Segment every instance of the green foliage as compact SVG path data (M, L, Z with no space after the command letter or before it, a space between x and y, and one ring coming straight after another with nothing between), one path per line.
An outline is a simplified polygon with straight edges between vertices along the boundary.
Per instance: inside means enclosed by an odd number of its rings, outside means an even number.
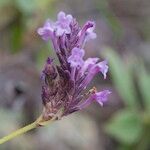
M44 20L47 15L49 16L54 10L54 7L52 7L52 2L53 4L54 0L46 0L42 1L34 0L0 0L0 14L4 14L0 16L0 29L7 27L9 31L10 30L8 34L11 34L9 35L5 35L8 37L3 39L7 39L11 41L7 41L5 42L10 43L10 48L8 43L8 49L10 49L11 53L16 53L20 51L24 43L22 42L26 42L24 39L24 37L29 36L29 33L35 31L42 18ZM8 38L9 36L10 38L10 39Z
M8 6L12 6L15 8L13 9L18 9L21 13L25 14L29 14L34 12L38 10L42 10L48 7L51 7L52 2L54 2L54 0L45 0L41 1L37 0L12 0L14 1L10 0L0 0L0 10L3 7Z
M113 82L121 96L124 100L125 104L129 106L130 107L134 108L138 107L137 98L136 92L135 89L133 82L133 77L131 73L131 71L129 67L125 66L124 65L121 59L120 59L118 54L114 51L108 48L106 50L105 48L103 55L109 60L110 72L111 73Z
M107 48L106 49L103 53L103 54L109 61L110 71L113 83L115 86L119 94L126 105L126 106L123 110L116 113L111 120L107 123L105 128L107 133L111 135L120 142L120 146L119 149L128 150L138 149L139 150L147 150L150 145L150 131L150 91L149 93L150 87L150 74L145 68L143 64L137 59L132 59L128 58L128 63L126 64L119 56L116 52L111 49Z
M48 6L51 6L49 5L52 1L53 3L53 0L45 0L41 1L37 0L16 0L16 5L21 12L25 14L29 14L35 12L36 10L40 10Z
M132 144L138 142L142 134L143 127L142 124L139 114L129 110L122 110L124 111L120 111L114 116L106 127L106 132L107 132L113 136L119 141L122 143L128 144Z
M141 92L145 108L146 108L146 110L150 112L150 73L148 73L148 72L142 64L140 66L139 64L139 69L137 70L139 87Z
M37 5L36 7L37 3L36 0L16 0L16 5L19 9L21 11L24 13L26 13L26 14L34 12L37 7Z
M12 26L11 37L11 51L12 53L16 53L19 52L20 48L21 48L22 40L23 32L23 28L21 23L19 20L19 22Z
M6 5L11 3L11 0L0 0L0 7L4 7Z
M114 33L114 38L119 38L122 34L122 28L119 21L115 15L113 13L109 7L109 3L108 0L100 0L96 1L96 6L99 11L105 18L107 23L110 27Z

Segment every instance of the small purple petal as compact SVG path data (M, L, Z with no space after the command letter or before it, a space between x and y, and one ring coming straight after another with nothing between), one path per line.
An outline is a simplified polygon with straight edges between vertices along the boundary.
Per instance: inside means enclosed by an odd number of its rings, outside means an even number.
M62 27L57 26L56 31L56 36L61 36L65 33L66 29L60 28Z
M107 61L105 60L103 61L98 63L97 66L98 67L100 72L102 72L102 73L104 77L104 79L106 79L106 75L108 71L108 67L109 68L107 64Z
M84 64L81 70L82 74L83 74L87 71L95 64L96 64L99 59L100 58L87 58L89 59L85 60Z
M61 12L59 12L57 17L58 21L63 22L71 23L72 19L73 19L72 15L68 14L70 15L66 15L62 10Z
M87 107L94 101L98 102L102 107L104 102L105 103L107 101L109 94L110 94L112 93L108 90L103 90L105 91L98 92L94 94L93 94L87 99L82 103L76 107L79 109L80 109L80 110L85 108L86 107Z
M52 38L53 33L54 29L54 25L53 22L52 22L49 20L47 20L44 25L44 26L40 28L37 30L38 34L42 37L43 40L47 41Z
M58 16L57 17L58 20L56 22L56 34L57 36L61 36L65 33L66 34L70 34L71 33L70 24L72 22L73 18L71 15L67 15L63 12L59 12Z
M110 94L112 93L108 90L103 90L105 91L98 92L94 94L93 98L102 106L103 106L103 103L107 101L109 93Z
M62 20L65 18L65 14L62 10L61 12L59 12L57 16L57 20L61 21Z
M76 47L72 49L72 53L70 57L68 57L68 63L70 63L71 67L75 67L82 66L84 64L83 57L85 53L83 49L77 48Z
M93 32L93 31L95 28L95 23L91 21L87 21L85 25L83 27L79 33L78 37L79 35L79 46L82 47L84 46L85 42L89 40L89 39L93 39L96 38L96 33Z
M89 66L87 71L87 75L80 85L80 88L84 89L85 88L86 88L88 84L89 84L96 74L100 72L104 75L104 79L106 79L106 74L108 71L107 61L106 60L101 62L100 62L96 64L94 64L94 63ZM82 74L83 76L83 73Z
M91 39L95 39L97 36L95 32L94 34L95 24L94 22L94 26L88 29L87 29L85 38L85 42L89 41Z

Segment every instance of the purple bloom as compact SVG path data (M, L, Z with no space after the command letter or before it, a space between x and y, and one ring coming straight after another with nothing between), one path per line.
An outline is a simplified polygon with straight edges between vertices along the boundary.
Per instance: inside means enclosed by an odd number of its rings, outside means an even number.
M83 101L85 102L78 105L80 106L76 106L77 108L81 110L82 109L89 106L93 101L94 101L98 102L102 107L103 105L107 100L108 98L108 96L112 93L108 90L106 90L99 92L94 91L97 89L93 88L91 91L94 93L92 94L91 95L86 101Z
M47 20L44 25L44 26L40 28L37 30L38 34L42 37L43 40L47 41L51 39L52 38L52 34L53 34L55 28L54 23L49 20Z
M90 70L91 67L98 62L99 58L88 58L84 63L83 67L82 68L82 74L85 74L83 73L87 71Z
M82 66L84 64L83 57L85 53L83 49L77 48L76 47L72 49L72 53L71 54L68 58L68 64L69 62L71 67L75 67Z
M94 28L94 27L90 28L89 28L86 33L87 34L85 38L86 38L85 41L87 41L91 39L95 39L97 37L96 33L93 32Z
M73 19L74 18L70 15L65 15L65 13L63 12L59 12L58 16L57 17L58 20L56 22L52 22L52 21L48 19L45 23L44 26L38 29L38 34L41 35L43 40L47 41L52 38L52 32L54 32L55 30L56 36L62 36L64 33L67 34L71 33L71 30L70 25Z
M98 59L96 58L89 58L89 61L88 59L87 64L89 63L89 64L87 70L88 71L84 71L88 74L85 76L85 78L81 83L79 87L82 89L86 88L88 85L92 80L97 73L101 72L103 75L105 80L106 78L106 74L108 70L107 62L106 60L101 62L97 63ZM84 65L83 68L84 70ZM88 62L92 62L90 63ZM83 75L83 72L82 73Z
M106 75L108 71L107 61L105 60L106 61L99 62L96 67L97 67L102 74L103 74L104 78L105 79L106 79Z
M70 25L73 19L74 18L70 15L65 15L65 13L63 12L59 12L58 16L57 17L58 21L56 23L56 35L59 36L63 35L65 33L66 34L70 34L71 32L71 30Z
M93 27L87 29L85 37L85 42L89 41L91 39L95 39L97 36L95 32L94 34L95 24L94 22Z
M94 64L94 63L90 65L88 69L89 69L89 76L94 76L98 73L101 72L103 74L104 78L105 79L106 79L106 75L108 71L108 67L107 62L105 59L104 61L100 62Z
M103 103L107 101L109 93L110 94L112 93L108 90L103 90L105 91L98 92L93 95L93 97L102 107L103 105Z
M82 109L88 106L94 101L98 102L101 106L106 101L108 96L111 92L109 90L105 90L100 92L97 92L96 88L93 88L87 92L85 90L96 74L102 73L106 80L106 75L108 71L107 61L100 62L98 58L89 58L85 60L83 59L85 52L83 48L85 44L88 40L96 38L96 33L94 33L95 23L88 20L85 25L81 29L78 24L75 18L70 15L66 15L64 12L60 12L57 17L57 21L53 23L47 20L43 27L38 29L38 34L45 40L51 40L58 59L59 61L59 65L55 65L53 59L48 58L45 65L44 69L42 72L42 98L44 106L43 115L43 120L48 120L55 116L60 110L64 110L63 111L60 117L65 116L74 112Z
M79 42L79 46L82 47L86 44L84 43L88 41L91 39L95 39L96 37L96 33L94 33L95 25L95 23L91 21L88 21L83 27L79 33L79 35L78 35L80 38Z

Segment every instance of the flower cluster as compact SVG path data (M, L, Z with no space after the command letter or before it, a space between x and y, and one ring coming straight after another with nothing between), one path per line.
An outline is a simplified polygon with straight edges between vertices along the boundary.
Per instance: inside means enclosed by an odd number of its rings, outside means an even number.
M85 60L83 59L85 54L84 45L91 39L96 39L96 33L94 33L95 23L91 21L87 21L84 26L80 28L77 21L71 15L67 15L63 12L59 12L56 23L48 19L45 23L44 26L38 29L38 33L42 38L43 40L47 41L51 40L55 51L59 61L60 65L54 65L54 59L48 58L42 73L42 83L43 81L42 90L42 98L44 106L43 117L46 120L48 120L57 114L62 109L61 117L82 109L88 106L94 101L98 102L101 106L106 101L108 96L111 92L109 90L105 90L100 92L97 91L95 87L87 92L86 89L89 84L93 78L97 73L102 73L106 80L106 74L108 71L107 61L105 60L100 62L98 58L89 58Z

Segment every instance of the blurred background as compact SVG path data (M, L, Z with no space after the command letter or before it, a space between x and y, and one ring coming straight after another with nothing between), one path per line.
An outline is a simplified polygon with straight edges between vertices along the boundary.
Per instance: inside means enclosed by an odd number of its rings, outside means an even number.
M91 86L94 85L99 89L110 89L112 92L108 102L102 108L94 104L82 112L76 113L65 118L60 121L46 127L28 133L0 146L0 150L91 150L150 150L150 0L60 0L44 0L40 1L36 0L0 0L0 137L1 137L35 120L39 115L42 110L42 104L40 96L41 85L40 80L40 73L46 57L55 55L53 51L50 43L46 43L40 39L36 32L38 27L42 26L45 20L49 18L56 20L56 15L60 10L73 15L82 26L86 20L94 20L96 24L97 39L89 42L86 46L86 57L96 57L107 58L110 68L107 79L103 81L102 76L97 76Z

